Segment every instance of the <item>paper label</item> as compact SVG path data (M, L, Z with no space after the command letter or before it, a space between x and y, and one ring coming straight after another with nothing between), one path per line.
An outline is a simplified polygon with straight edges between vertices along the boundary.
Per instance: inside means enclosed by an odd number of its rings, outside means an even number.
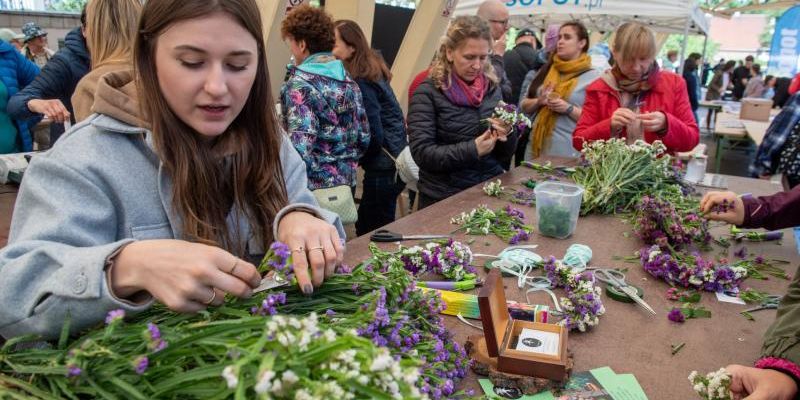
M716 296L719 302L724 302L736 304L745 305L747 304L740 298L736 296L731 296L729 295L724 292L716 292Z
M540 331L526 328L520 333L517 345L516 350L548 355L554 356L558 356L559 348L559 342L560 338L558 333Z

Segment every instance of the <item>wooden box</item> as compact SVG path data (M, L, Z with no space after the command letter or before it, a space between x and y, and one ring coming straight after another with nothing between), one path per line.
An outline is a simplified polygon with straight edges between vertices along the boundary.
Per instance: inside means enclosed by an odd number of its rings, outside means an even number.
M748 120L768 122L770 117L770 113L773 103L771 99L751 98L743 98L741 101L740 119L744 120Z
M565 327L558 325L516 320L511 319L507 309L503 283L499 269L493 269L489 274L478 296L481 318L484 331L487 352L489 357L497 358L497 370L508 373L548 379L561 382L567 379L570 361L567 351L567 331ZM537 332L554 333L558 335L557 352L553 355L521 350L517 350L517 342L522 331L527 328Z

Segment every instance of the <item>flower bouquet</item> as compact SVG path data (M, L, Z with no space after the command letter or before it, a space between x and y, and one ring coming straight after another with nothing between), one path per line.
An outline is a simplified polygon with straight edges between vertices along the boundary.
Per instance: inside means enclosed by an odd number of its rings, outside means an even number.
M671 248L678 249L694 244L702 248L708 248L711 238L708 228L708 221L691 207L681 209L675 202L660 200L652 196L646 195L641 197L635 208L632 218L636 235L648 245L657 245L663 249Z
M494 109L493 113L490 119L495 119L501 121L502 123L511 127L519 133L523 133L531 127L531 120L514 105L500 101Z
M703 376L697 373L697 371L692 371L688 378L692 384L695 391L699 394L701 398L708 400L733 400L734 397L730 389L731 381L731 376L723 367L721 369Z
M283 399L340 398L449 398L463 396L455 390L455 383L465 375L470 363L462 347L454 341L444 327L440 313L444 305L437 293L416 290L413 277L400 265L391 263L383 274L364 264L357 265L349 274L336 274L316 290L313 297L306 297L293 285L248 299L229 299L225 305L192 315L175 313L158 304L133 317L116 310L109 314L106 325L91 329L72 339L66 322L58 343L17 346L36 337L20 337L9 340L0 350L0 384L18 398L29 396L46 399L109 398L144 399L266 398ZM281 270L288 276L290 257L284 246L274 244L262 264L267 270Z
M525 215L521 210L513 208L509 206L496 210L491 210L485 205L480 205L479 207L470 211L469 213L463 212L458 216L452 218L451 223L462 226L458 229L464 229L466 234L471 235L487 235L491 232L502 240L514 245L520 241L528 240L530 235L533 231L532 227L524 224Z
M584 188L582 207L582 214L596 213L607 214L631 211L641 195L656 195L663 200L681 197L681 191L670 165L670 157L665 154L666 148L659 140L649 144L640 140L631 145L626 144L624 139L596 140L585 144L582 155L586 165L577 168L572 178Z
M567 296L559 299L564 318L560 323L571 330L577 329L582 332L586 331L589 327L596 326L599 322L599 317L606 312L601 299L601 288L594 285L594 277L590 271L579 272L573 272L573 269L551 256L543 265L548 278L556 288L561 287L565 288Z
M673 286L715 292L737 289L739 285L748 275L747 269L737 265L719 265L711 261L703 259L699 254L688 255L675 252L673 253L663 251L657 244L640 250L640 260L643 267L646 271L655 277L663 280Z

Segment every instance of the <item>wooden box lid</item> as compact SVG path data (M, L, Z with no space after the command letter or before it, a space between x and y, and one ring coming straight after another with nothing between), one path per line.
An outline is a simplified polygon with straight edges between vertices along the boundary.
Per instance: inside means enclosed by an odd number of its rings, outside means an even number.
M486 342L488 355L491 357L499 357L500 350L511 320L510 316L508 312L502 277L499 269L492 269L486 278L485 282L478 295L479 308Z

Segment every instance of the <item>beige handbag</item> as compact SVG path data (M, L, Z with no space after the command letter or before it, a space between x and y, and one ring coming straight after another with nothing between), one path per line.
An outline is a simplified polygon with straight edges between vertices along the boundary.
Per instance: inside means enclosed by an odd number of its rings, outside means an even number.
M341 220L343 225L353 224L357 221L358 217L357 211L350 186L346 185L342 185L334 187L314 190L313 193L320 206L325 209L338 214Z

